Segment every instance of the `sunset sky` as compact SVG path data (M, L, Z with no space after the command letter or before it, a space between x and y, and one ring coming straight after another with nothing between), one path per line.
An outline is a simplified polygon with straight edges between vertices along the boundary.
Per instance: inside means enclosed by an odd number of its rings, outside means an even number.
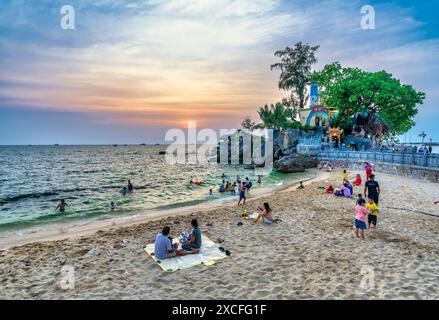
M270 70L270 64L276 62L273 52L299 41L320 45L316 70L328 63L339 61L346 66L355 66L371 71L385 70L428 95L416 118L417 126L406 137L418 141L417 136L422 129L435 141L439 141L439 20L439 5L434 1L309 1L253 0L60 0L1 0L0 5L0 144L40 144L163 143L167 129L185 126L186 120L196 120L200 128L236 128L247 114L257 119L256 110L262 105L278 101L286 94L277 88L278 72ZM362 5L373 5L376 13L376 30L362 30L360 25ZM63 30L60 26L62 5L71 5L75 8L76 30Z

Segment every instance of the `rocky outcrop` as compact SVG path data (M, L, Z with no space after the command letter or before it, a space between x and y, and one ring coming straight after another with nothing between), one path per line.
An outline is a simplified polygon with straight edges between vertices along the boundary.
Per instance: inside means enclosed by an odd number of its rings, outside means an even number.
M299 154L297 152L297 148L300 138L310 138L318 135L317 131L311 130L290 129L284 132L276 132L274 137L273 148L274 157L273 170L284 173L298 172L302 172L309 168L313 168L318 165L318 161L316 157Z
M302 172L309 168L315 168L318 164L318 159L314 156L302 155L297 152L297 148L300 138L308 138L321 136L321 132L317 132L314 130L289 129L282 132L275 130L273 137L273 169L278 172L288 173L293 172ZM227 159L230 164L231 162L231 142L232 140L240 139L239 148L239 163L243 163L243 155L246 154L251 153L251 147L248 151L238 134L234 138L230 137L227 138L227 148L222 148L218 145L216 150L217 162L220 162L220 159ZM254 163L245 165L245 169L253 169L259 167ZM263 142L262 150L264 150L264 144Z
M317 167L318 163L317 157L313 156L308 156L299 154L295 154L287 155L278 160L274 162L273 167L276 171L284 173L302 172L309 168L313 168Z

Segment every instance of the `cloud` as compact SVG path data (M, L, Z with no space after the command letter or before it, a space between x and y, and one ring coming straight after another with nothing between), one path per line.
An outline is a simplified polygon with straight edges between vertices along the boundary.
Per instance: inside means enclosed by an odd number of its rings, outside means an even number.
M362 30L360 26L362 1L320 1L242 0L238 1L228 0L126 0L70 1L76 10L77 29L71 32L59 29L59 9L65 1L42 0L37 7L19 0L0 2L0 107L10 106L79 112L98 112L111 115L112 122L147 124L160 123L164 124L179 123L187 117L197 118L210 125L218 125L222 122L230 126L239 125L239 119L248 114L254 115L259 106L279 100L284 94L277 89L277 72L272 72L269 67L275 60L273 52L299 40L321 45L317 68L335 61L373 71L385 69L429 95L437 98L439 39L426 39L424 30L425 23L415 18L413 8L405 8L393 3L379 3L375 5L377 28L373 30ZM429 97L425 110L434 113L432 106L433 101Z

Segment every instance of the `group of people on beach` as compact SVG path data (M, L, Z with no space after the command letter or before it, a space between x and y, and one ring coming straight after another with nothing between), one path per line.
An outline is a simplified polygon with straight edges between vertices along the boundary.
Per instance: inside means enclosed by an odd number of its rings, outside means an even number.
M239 198L238 205L242 203L245 204L246 196L249 192L253 185L253 182L247 176L243 182L238 174L233 182L226 180L226 176L224 172L222 175L222 181L220 185L218 190L220 194L224 193L229 192L234 195L238 192ZM262 183L262 176L258 174L257 179L258 186ZM209 190L209 195L213 195L213 190L211 187Z
M366 181L364 185L363 193L357 194L355 209L355 220L354 224L355 228L355 237L358 238L365 239L364 229L372 228L376 228L377 224L377 219L379 210L378 207L380 192L381 192L379 184L375 179L372 164L365 162L364 165ZM342 174L343 182L339 188L335 188L331 185L326 188L325 191L336 196L342 196L352 198L354 193L354 186L359 187L362 185L362 181L361 174L357 174L355 180L351 182L349 180L349 173L345 169Z
M168 226L164 226L161 233L157 234L155 240L151 242L154 243L154 251L153 255L158 259L165 259L193 254L199 254L202 243L202 233L199 227L198 221L196 219L192 219L191 223L192 229L190 233L182 233L176 243L171 236L170 238L171 228ZM271 224L276 221L273 215L273 211L268 203L264 202L262 207L257 207L258 214L253 223L257 223L258 221L262 221L267 224ZM224 253L228 254L227 249Z

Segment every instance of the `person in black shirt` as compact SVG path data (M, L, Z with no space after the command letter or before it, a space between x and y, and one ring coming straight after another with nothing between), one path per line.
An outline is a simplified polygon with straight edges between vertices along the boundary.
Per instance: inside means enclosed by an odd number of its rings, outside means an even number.
M372 174L371 174L368 181L365 184L364 193L365 197L367 197L372 198L377 205L378 205L379 199L380 189L379 184L374 178L376 177Z

